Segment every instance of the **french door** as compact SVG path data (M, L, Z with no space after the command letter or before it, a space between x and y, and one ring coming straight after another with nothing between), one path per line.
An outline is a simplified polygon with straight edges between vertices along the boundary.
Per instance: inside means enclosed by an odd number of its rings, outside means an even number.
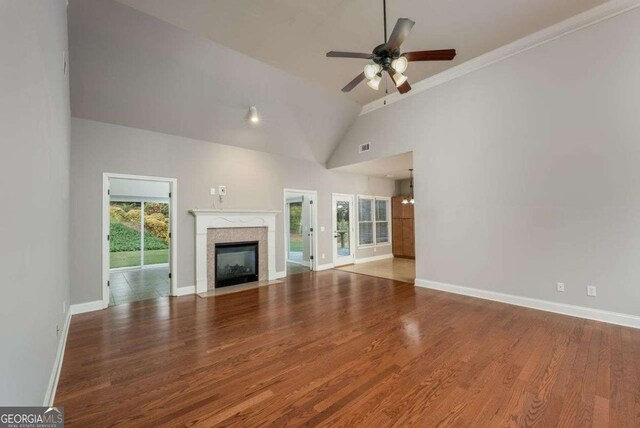
M354 195L333 194L332 200L333 218L333 254L334 266L339 266L354 263L355 237L355 232L354 217L355 213L354 204Z

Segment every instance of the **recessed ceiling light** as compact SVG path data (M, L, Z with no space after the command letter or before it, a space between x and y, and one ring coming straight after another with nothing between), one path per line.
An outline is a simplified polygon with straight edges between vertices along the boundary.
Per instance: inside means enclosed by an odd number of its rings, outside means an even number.
M253 123L258 123L259 121L259 117L257 113L257 110L255 106L251 106L249 110L249 120Z

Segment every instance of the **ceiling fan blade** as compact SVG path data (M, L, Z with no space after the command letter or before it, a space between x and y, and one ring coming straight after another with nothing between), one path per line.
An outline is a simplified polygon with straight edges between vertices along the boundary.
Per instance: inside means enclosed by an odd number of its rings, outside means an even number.
M365 79L365 75L363 71L344 87L342 88L342 92L349 92Z
M403 94L408 92L412 89L408 81L408 80L398 87L397 88L399 92L399 93Z
M445 49L443 50L434 50L422 51L408 52L401 54L406 57L408 61L441 61L452 60L456 55L456 49Z
M329 51L331 52L327 52L326 57L350 58L367 59L372 59L374 55L373 54L361 53L346 52L334 51Z
M399 18L386 44L389 51L393 51L399 48L405 40L413 26L415 22L409 19L405 18Z

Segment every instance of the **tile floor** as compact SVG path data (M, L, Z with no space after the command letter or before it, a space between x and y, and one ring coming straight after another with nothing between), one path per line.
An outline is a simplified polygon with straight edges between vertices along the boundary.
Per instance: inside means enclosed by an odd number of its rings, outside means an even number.
M389 259L365 263L342 266L335 269L356 273L396 280L413 284L415 279L415 260L411 259L396 258Z
M287 275L289 275L308 272L310 271L310 268L299 264L297 263L287 262Z
M168 276L169 268L165 267L110 272L110 306L116 305L160 297L170 296L170 285Z

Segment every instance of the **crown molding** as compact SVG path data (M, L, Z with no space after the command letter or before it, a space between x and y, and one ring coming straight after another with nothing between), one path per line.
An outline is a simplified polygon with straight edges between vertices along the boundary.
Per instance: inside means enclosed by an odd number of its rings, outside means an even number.
M442 72L422 80L413 84L411 92L403 95L396 92L364 105L361 111L360 116L415 95L432 88L516 55L552 41L634 9L640 6L640 0L613 0L579 14L525 37L448 69Z

